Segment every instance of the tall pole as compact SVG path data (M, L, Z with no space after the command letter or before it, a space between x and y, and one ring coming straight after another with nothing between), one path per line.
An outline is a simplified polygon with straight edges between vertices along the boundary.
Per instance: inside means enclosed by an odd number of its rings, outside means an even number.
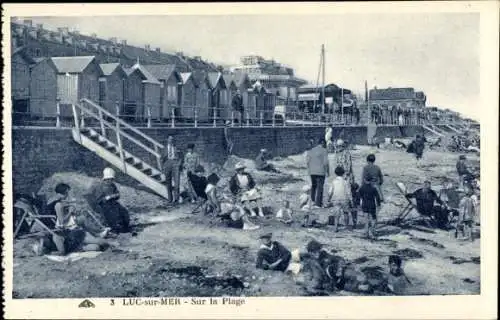
M325 101L326 103L325 94L325 53L324 44L322 44L321 56L322 66L322 96L323 102L322 107L323 115L325 112Z
M345 124L344 119L344 111L343 102L344 98L343 93L343 86L341 89L341 110L342 120L342 124Z

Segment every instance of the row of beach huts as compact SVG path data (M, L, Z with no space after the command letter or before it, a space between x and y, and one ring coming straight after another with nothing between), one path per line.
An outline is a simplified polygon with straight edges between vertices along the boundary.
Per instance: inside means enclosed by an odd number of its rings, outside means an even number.
M126 67L118 63L109 63L99 64L94 56L46 57L32 58L22 47L14 51L11 57L12 88L11 86L13 112L20 114L26 113L32 117L51 118L59 114L62 117L72 117L71 105L79 103L81 99L86 98L99 104L112 114L139 120L149 117L153 120L160 121L168 120L174 117L178 120L192 120L196 117L198 122L231 119L231 101L237 90L241 93L245 110L245 117L252 119L270 119L273 115L276 96L270 93L258 82L252 84L246 73L226 73L197 70L186 72L177 69L176 65L164 64L141 64L139 60L131 67Z

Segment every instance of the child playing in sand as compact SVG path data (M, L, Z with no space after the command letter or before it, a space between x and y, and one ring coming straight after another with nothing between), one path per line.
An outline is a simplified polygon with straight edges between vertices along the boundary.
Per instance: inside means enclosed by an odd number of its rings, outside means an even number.
M332 210L334 222L334 226L335 232L338 232L340 218L343 214L344 218L344 225L347 226L349 225L349 209L351 206L352 198L350 186L347 181L343 178L345 172L342 166L337 166L335 170L336 177L332 182L329 192L329 201L333 206L333 210Z
M299 197L299 208L304 211L310 210L311 208L311 200L310 193L311 187L310 185L306 185L302 187L302 193Z
M290 203L288 200L284 200L283 203L283 207L279 209L276 215L276 219L286 224L288 224L292 222L292 216L293 212L291 208L290 207Z
M380 210L381 202L380 196L377 190L373 185L373 182L370 180L365 180L363 186L359 189L359 193L361 201L361 205L362 209L366 216L365 231L365 235L369 238L376 238L374 233L376 225L377 217L377 212Z
M405 274L402 265L402 260L400 256L396 255L390 255L388 259L389 270L389 274L387 280L387 284L386 288L390 293L397 294L403 294L405 291L407 283L411 284L411 283Z
M473 241L473 233L472 235L475 212L474 203L472 198L473 192L472 188L466 185L465 189L465 193L464 197L460 200L459 209L459 213L457 227L455 235L458 239L458 233L460 229L462 233L463 240L468 240Z

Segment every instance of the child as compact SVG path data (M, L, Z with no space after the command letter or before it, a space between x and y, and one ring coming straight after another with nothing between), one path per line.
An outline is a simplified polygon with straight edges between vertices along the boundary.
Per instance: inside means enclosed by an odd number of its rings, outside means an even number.
M303 192L299 197L299 206L301 210L306 211L311 209L311 204L310 191L311 187L310 185L306 185L302 187L302 192Z
M344 217L344 222L345 226L349 226L349 208L351 205L352 197L350 187L346 180L343 177L345 172L342 166L337 166L335 170L336 178L332 182L329 192L329 202L331 202L333 206L333 210L334 224L335 232L338 232L340 216L343 215Z
M58 255L65 255L68 253L76 251L100 251L109 244L103 239L111 229L105 228L99 235L93 235L84 225L84 221L78 220L73 207L64 202L68 198L71 187L64 183L58 183L55 188L56 196L48 201L47 210L48 215L52 215L56 216L56 221L54 234L50 237L43 237L32 247L36 254L41 256L52 249L56 249Z
M217 197L217 190L216 186L220 179L219 179L218 175L213 173L207 179L207 185L205 189L205 193L207 196L207 200L204 206L203 211L205 215L215 212L216 213L220 213L221 211L220 203Z
M351 208L352 225L354 229L356 228L357 224L358 207L360 206L360 201L361 201L359 193L359 185L355 181L351 186L352 203Z
M464 196L460 201L459 208L459 214L456 232L454 236L458 238L458 233L460 228L462 231L462 236L465 238L462 240L468 240L473 241L473 236L472 231L475 213L474 202L472 198L473 192L472 188L466 186L465 190L466 194Z
M380 200L383 202L384 198L381 190L381 186L383 183L383 176L380 167L374 164L376 160L375 154L369 154L366 159L367 163L363 169L362 173L362 177L361 181L370 180L374 188L378 191Z
M277 211L276 218L277 220L282 222L286 224L288 224L292 222L292 216L293 212L291 208L290 207L290 203L288 200L284 200L283 203L284 206Z
M390 255L388 260L389 270L389 274L387 280L387 289L390 293L399 294L403 294L405 290L407 283L411 284L411 283L405 274L402 265L402 260L400 256L396 255Z
M225 222L227 227L245 230L255 230L261 228L249 221L248 217L246 215L245 210L242 206L235 204L229 199L225 197L225 201L220 204L221 212L223 212L217 216L222 219L221 220Z
M365 234L367 237L372 239L375 238L374 231L376 225L377 217L377 213L380 209L381 203L380 195L375 188L371 180L365 180L364 185L360 188L359 193L361 201L362 210L367 216L365 227Z

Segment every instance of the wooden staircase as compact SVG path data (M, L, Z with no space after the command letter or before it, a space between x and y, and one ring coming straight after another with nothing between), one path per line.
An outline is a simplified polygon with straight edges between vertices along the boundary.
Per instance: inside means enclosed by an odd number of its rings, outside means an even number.
M440 137L442 137L445 135L435 130L427 125L422 125L423 128L428 131L435 134L436 135Z
M113 115L97 104L87 99L82 99L79 104L73 105L73 113L75 125L72 131L73 139L82 146L98 155L98 156L161 196L167 198L167 189L165 183L165 177L162 173L161 162L161 150L165 147L158 142L119 118ZM150 164L128 151L123 146L125 140L140 148L156 158L156 165ZM100 130L88 127L84 123L89 120L98 120ZM140 138L134 137L123 130L131 131Z

